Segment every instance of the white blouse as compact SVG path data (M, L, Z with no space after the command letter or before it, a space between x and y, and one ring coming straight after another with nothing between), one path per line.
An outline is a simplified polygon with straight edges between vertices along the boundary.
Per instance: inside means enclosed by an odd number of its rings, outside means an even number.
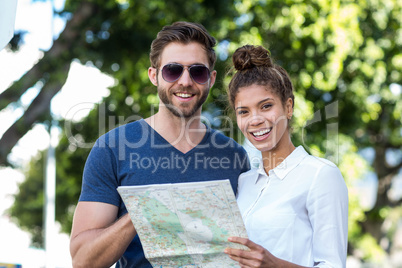
M338 168L331 161L309 155L302 146L298 146L279 166L269 171L269 177L265 172L261 161L259 169L253 169L240 175L237 200L247 231L250 240L264 247L277 257L299 265L321 267L346 267L348 223L348 191L343 178Z

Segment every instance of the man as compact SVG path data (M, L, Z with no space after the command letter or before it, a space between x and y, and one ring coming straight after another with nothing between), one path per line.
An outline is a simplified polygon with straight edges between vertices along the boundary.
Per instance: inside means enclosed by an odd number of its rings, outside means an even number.
M74 216L70 245L70 249L74 267L109 267L117 262L116 267L152 267L145 257L139 238L116 188L122 185L138 185L216 180L229 179L236 192L238 175L249 169L246 151L231 139L204 125L200 119L202 106L216 78L216 71L213 70L216 58L213 48L216 43L203 26L195 23L177 22L163 28L152 43L150 55L151 66L148 71L149 79L157 88L160 99L159 111L155 115L117 128L100 137L92 149L84 168L82 191Z

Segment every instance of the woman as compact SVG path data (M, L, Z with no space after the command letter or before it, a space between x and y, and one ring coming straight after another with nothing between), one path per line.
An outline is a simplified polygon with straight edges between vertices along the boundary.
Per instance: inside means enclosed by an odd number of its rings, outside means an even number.
M339 168L327 160L309 155L302 146L295 147L292 143L289 124L293 113L294 102L293 87L287 72L278 65L273 64L269 51L260 46L247 45L237 49L233 56L233 63L236 71L229 85L228 92L230 103L235 112L238 125L244 135L262 154L262 160L259 168L253 169L240 175L237 201L250 239L230 237L229 241L247 246L251 251L229 248L224 251L234 260L238 261L242 267L346 267L347 243L348 192Z

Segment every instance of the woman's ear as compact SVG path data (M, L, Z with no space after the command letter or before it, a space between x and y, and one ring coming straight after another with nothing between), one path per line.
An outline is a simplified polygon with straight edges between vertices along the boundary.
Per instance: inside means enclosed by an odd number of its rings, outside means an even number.
M291 98L287 98L289 99L287 100L285 106L287 107L285 107L287 115L287 118L290 120L292 118L293 114L293 100Z
M158 86L157 69L152 67L149 67L148 71L148 75L150 80L153 85Z

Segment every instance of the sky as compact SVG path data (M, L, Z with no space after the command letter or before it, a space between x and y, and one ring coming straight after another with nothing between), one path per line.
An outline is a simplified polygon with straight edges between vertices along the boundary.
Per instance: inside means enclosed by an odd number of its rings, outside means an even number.
M49 135L44 125L37 125L23 137L12 151L10 157L11 161L20 165L22 169L0 168L0 263L22 264L24 268L30 267L34 268L46 266L46 255L44 250L32 248L30 244L30 236L27 232L20 230L16 224L11 221L6 212L15 200L13 196L18 190L18 184L24 181L25 177L22 170L31 158L37 154L39 150L47 149L49 142ZM46 1L18 0L15 22L15 31L22 30L28 31L24 40L24 44L17 53L13 53L5 48L0 51L0 93L20 77L35 64L52 45L53 40L64 29L65 21L60 18L52 18L52 2ZM53 116L58 119L68 117L76 120L87 115L88 109L79 113L73 109L83 103L87 104L93 104L98 102L109 93L107 88L114 84L114 79L102 73L92 66L85 66L77 62L73 62L69 74L67 81L60 93L55 96L51 104ZM69 252L69 235L60 233L54 238L58 241L55 251L55 261L57 267L71 267L71 258ZM0 112L0 137L22 114L23 110L10 106L4 111ZM26 108L39 92L37 87L33 87L21 97L21 103ZM64 0L54 0L53 5L56 10L62 9L64 5Z

